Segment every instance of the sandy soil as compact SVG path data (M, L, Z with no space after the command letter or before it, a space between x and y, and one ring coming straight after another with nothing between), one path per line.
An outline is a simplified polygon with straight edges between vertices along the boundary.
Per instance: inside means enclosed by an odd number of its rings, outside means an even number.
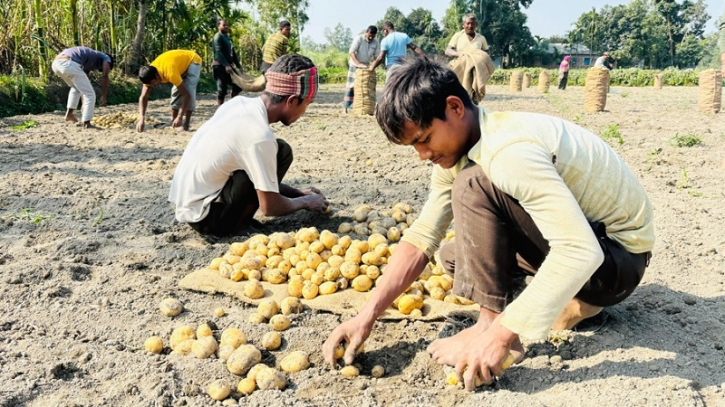
M246 323L252 308L222 295L212 296L177 289L177 280L226 251L231 239L207 242L186 226L176 223L166 197L174 168L191 134L156 128L139 135L132 130L84 131L63 122L61 112L32 116L41 126L19 131L10 129L31 116L0 119L0 406L217 406L202 390L215 378L238 382L219 361L167 355L151 356L142 351L144 339L152 334L167 337L175 326L213 321L221 328L241 327L256 344L267 328ZM614 87L604 114L583 114L581 87L539 96L534 88L513 95L504 86L491 86L485 105L492 109L542 112L573 120L598 134L617 123L623 141L608 139L643 182L655 207L658 239L651 265L640 288L624 303L607 309L604 316L576 332L563 332L547 343L528 344L528 359L512 369L492 388L470 393L446 386L442 369L424 352L428 342L461 329L455 322L377 322L361 359L364 375L349 382L323 366L319 348L329 332L346 316L309 312L296 317L280 351L264 353L265 362L272 364L291 349L311 352L313 368L292 376L286 391L259 391L239 402L246 406L312 405L327 406L537 405L628 406L632 405L725 406L725 204L725 117L697 113L697 88L634 89ZM388 144L373 118L341 115L342 87L325 87L306 115L290 128L274 125L278 135L293 145L296 160L286 180L294 186L314 185L322 189L340 211L336 217L302 213L282 219L265 219L264 233L293 230L303 226L333 228L358 205L368 203L382 209L404 200L420 209L426 197L430 165L419 161L412 149ZM172 320L158 312L158 302L172 295L185 303L186 311ZM703 144L691 148L675 147L668 142L677 133L698 135ZM212 97L203 97L192 127L196 128L216 110ZM167 101L150 103L151 115L167 120ZM381 379L370 378L370 367L382 363L389 372ZM118 111L135 112L134 104L99 109L97 115ZM222 306L230 313L221 319L213 316L212 309Z

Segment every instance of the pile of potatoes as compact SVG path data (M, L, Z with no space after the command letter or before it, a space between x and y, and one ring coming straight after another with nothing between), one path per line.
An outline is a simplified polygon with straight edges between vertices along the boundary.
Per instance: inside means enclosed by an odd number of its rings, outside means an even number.
M408 227L411 226L418 216L413 210L412 206L406 203L398 203L390 210L374 210L370 205L363 205L354 210L352 217L354 221L353 223L345 222L340 224L338 228L338 233L343 234L353 233L360 236L369 236L373 234L380 234L387 237L391 243L397 242Z
M117 129L135 126L138 121L138 114L131 113L118 112L92 118L91 123L95 126L105 129ZM152 117L147 117L145 120L150 123L155 123L155 119Z
M387 237L382 234L384 227L375 225L373 220L365 224L365 228L373 227L373 233L363 240L355 239L346 234L339 235L327 230L319 231L315 227L301 229L295 232L266 235L258 234L243 242L232 243L228 252L223 256L212 260L208 268L219 272L221 276L236 282L246 280L243 290L245 296L251 299L259 299L265 295L261 280L274 284L287 284L288 295L295 298L313 299L320 295L327 295L350 288L360 292L367 292L377 283L397 245L400 233L395 225L386 230ZM404 295L397 299L394 305L404 315L420 316L425 294L433 299L466 305L467 301L450 293L454 279L444 273L442 268L430 263L422 273L419 279L410 286ZM397 204L392 213L400 218L407 216L411 223L415 219L410 218L412 210L409 205ZM373 212L366 207L361 207L354 212L368 216ZM260 315L254 314L249 322L262 322ZM446 241L454 237L449 231Z

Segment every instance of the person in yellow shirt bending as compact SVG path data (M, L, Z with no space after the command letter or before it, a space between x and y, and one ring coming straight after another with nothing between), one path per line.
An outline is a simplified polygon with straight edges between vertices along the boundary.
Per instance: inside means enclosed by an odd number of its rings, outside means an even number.
M151 88L161 83L171 83L173 87L171 93L171 102L172 124L173 128L182 128L188 132L191 118L196 106L196 89L201 75L201 57L193 51L185 50L171 50L160 55L148 66L141 67L139 71L139 79L144 84L139 101L139 120L136 128L139 133L144 131L144 118Z
M356 351L370 334L375 321L420 275L445 236L451 221L455 218L455 240L439 249L439 265L454 276L453 293L481 305L477 323L453 336L434 340L427 349L436 362L455 367L471 391L479 378L486 384L502 374L502 363L511 356L518 361L526 355L519 339L544 340L551 329L571 329L576 323L626 299L640 284L655 241L653 208L641 183L614 150L602 138L575 124L555 117L525 112L495 112L476 106L450 69L429 59L419 58L404 63L388 79L376 109L376 119L390 142L413 147L421 159L433 163L429 197L416 221L406 231L364 307L354 317L335 328L323 346L324 359L334 365L336 347L346 341L345 363L352 364Z

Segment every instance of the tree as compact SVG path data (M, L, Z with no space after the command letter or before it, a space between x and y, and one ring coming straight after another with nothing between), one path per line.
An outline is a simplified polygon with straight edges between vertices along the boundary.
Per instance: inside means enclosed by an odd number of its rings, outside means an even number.
M352 32L350 28L343 26L340 22L332 29L325 27L323 35L327 40L330 46L336 49L347 53L348 50L352 42L353 38Z
M146 25L147 0L139 0L139 8L137 20L136 34L133 41L131 63L129 68L131 73L137 73L140 66L141 66L143 55L142 53L145 29Z

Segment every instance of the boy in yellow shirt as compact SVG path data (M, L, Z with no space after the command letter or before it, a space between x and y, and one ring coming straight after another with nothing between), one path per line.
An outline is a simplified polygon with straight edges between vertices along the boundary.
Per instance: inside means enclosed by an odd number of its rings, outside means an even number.
M183 126L184 130L189 131L190 119L196 106L196 88L199 81L201 70L201 57L193 51L183 50L171 50L160 55L148 66L143 66L139 71L139 78L144 84L139 101L139 121L136 128L138 132L144 132L144 116L146 111L150 89L161 83L169 83L173 84L171 96L172 127L178 128Z

